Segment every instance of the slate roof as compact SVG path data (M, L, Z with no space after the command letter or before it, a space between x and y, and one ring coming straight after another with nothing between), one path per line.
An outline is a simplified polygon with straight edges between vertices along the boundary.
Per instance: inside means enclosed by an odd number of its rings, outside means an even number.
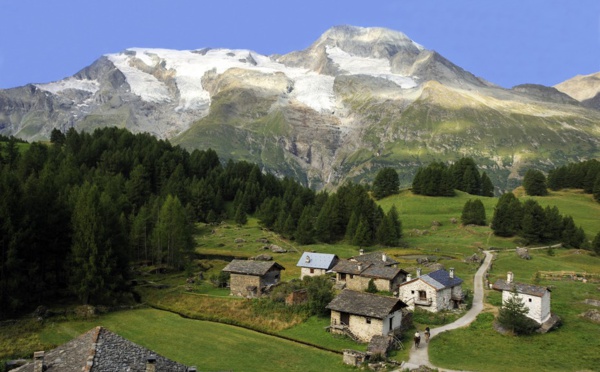
M371 265L361 273L361 276L372 278L381 279L392 280L401 274L407 275L408 273L402 269L399 268L395 268L387 266L381 266Z
M404 302L394 297L382 296L365 292L359 292L345 289L329 303L326 308L331 310L374 318L381 319L394 312L407 306Z
M344 273L348 274L359 275L368 268L370 264L356 262L345 260L341 260L333 267L332 271L339 273ZM359 265L361 267L359 270Z
M350 260L359 262L368 263L381 266L391 266L399 263L388 256L386 253L386 259L384 262L383 258L384 252L371 252L373 253L368 253L361 255L355 256L350 258Z
M450 278L449 272L443 269L434 271L428 274L423 275L410 281L403 283L399 286L403 286L412 283L416 281L421 280L425 282L433 287L437 290L442 290L442 289L456 286L462 284L463 280L455 275L454 278Z
M337 255L333 254L317 253L308 252L304 252L296 265L299 267L319 269L330 270L336 263L339 259Z
M156 371L163 371L184 372L188 370L186 366L170 360L117 335L102 327L97 327L54 349L44 353L44 363L47 367L46 372L79 372L83 371L98 372L130 371L135 372L142 372L146 370L147 357L153 354L156 358ZM33 372L33 362L12 370L14 372Z
M520 283L509 283L502 279L498 279L494 284L492 288L499 291L512 291L514 287L518 293L530 295L538 297L542 297L546 293L551 291L546 287Z
M267 272L273 268L281 270L285 270L285 268L276 262L262 261L245 260L241 260L233 259L223 270L224 272L228 272L232 273L259 276L265 275Z

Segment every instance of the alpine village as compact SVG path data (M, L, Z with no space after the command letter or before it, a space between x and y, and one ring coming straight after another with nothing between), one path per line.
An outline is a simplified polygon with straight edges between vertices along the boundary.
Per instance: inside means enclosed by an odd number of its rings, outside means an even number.
M340 26L330 29L305 50L269 57L249 50L203 49L188 51L136 48L105 55L66 80L0 90L0 371L154 371L574 371L600 371L600 133L599 76L589 76L588 86L596 84L592 96L578 96L580 78L551 87L528 84L507 89L486 82L394 30Z

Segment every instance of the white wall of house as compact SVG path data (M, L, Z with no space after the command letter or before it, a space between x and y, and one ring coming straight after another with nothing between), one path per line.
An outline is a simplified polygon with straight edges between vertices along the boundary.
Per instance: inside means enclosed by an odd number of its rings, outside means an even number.
M301 274L300 279L302 279L306 276L318 276L326 274L326 269L310 268L301 267Z
M403 311L399 310L389 315L384 319L383 320L383 335L385 335L392 331L401 327L402 319L402 312ZM391 320L391 329L390 326L390 318Z
M517 296L522 300L529 311L526 315L528 317L539 323L545 322L550 316L550 292L547 291L542 297L534 296L526 294L518 293ZM512 291L502 291L502 301L503 303L512 297Z
M419 291L425 291L426 297L427 300L431 300L431 306L416 305L419 307L426 310L436 312L437 308L438 297L435 288L434 288L421 280L417 280L413 282L399 287L399 297L402 301L408 305L409 309L414 310L415 306L415 302L419 303Z

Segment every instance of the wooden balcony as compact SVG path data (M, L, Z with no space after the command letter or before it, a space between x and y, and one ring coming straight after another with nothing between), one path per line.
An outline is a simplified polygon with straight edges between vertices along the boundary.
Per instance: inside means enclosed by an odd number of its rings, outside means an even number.
M430 298L414 298L414 301L415 305L424 306L431 306L432 304L432 299Z

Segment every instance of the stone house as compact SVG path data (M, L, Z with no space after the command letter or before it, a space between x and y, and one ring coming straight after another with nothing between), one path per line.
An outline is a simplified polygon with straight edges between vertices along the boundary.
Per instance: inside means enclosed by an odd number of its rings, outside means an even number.
M361 262L346 260L341 260L333 267L332 271L336 273L336 283L352 290L363 291L367 289L369 281L373 280L375 285L379 291L387 291L392 292L396 291L399 285L405 281L408 273L401 269L390 266L376 265L372 263Z
M546 287L520 283L515 283L513 280L514 277L512 272L507 272L507 280L499 279L493 284L492 289L502 292L502 301L503 303L513 295L513 291L516 291L516 295L525 305L529 311L526 315L528 317L540 324L544 323L550 319L551 315L551 291Z
M97 327L80 336L52 350L34 352L34 361L12 370L12 372L79 372L83 371L92 372L135 371L157 372L162 371L185 372L196 371L195 367L189 367L170 360L117 335L102 327Z
M398 297L407 304L411 310L418 307L431 312L435 312L457 308L459 304L463 302L462 284L463 280L454 275L454 269L450 267L449 272L443 269L437 270L425 275L421 275L421 269L417 269L417 278L413 279L407 278L407 282L400 284L398 290Z
M246 297L256 297L262 295L267 287L277 284L280 280L280 271L286 268L275 262L263 261L241 260L233 259L222 271L230 273L230 285L231 295Z
M306 276L317 276L326 274L329 271L336 265L339 260L338 256L334 254L304 252L296 265L301 268L301 272L300 279L302 279Z
M373 336L393 334L401 331L402 317L402 309L406 307L406 304L397 298L356 291L345 289L328 304L326 308L331 310L331 316L330 331L333 333L339 333L346 334L360 342L369 342Z

